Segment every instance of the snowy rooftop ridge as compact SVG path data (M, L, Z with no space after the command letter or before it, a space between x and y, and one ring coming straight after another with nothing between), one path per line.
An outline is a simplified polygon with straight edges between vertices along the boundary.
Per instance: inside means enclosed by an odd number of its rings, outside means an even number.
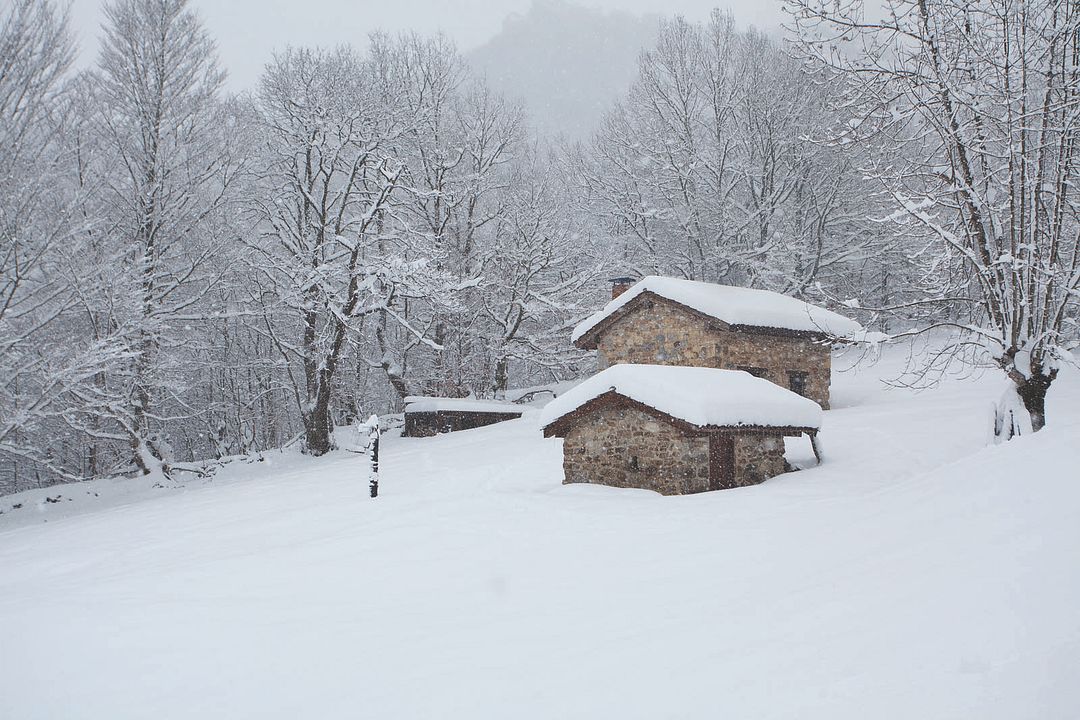
M570 340L575 343L603 321L645 292L650 292L731 325L770 328L801 332L813 332L835 337L847 337L862 331L862 327L856 322L837 313L792 297L765 290L746 288L659 276L646 276L610 302L601 310L587 318L575 327Z
M466 412L520 414L524 413L525 407L513 403L490 400L481 400L473 398L454 398L419 396L407 396L405 400L405 413L424 412Z
M665 414L699 427L771 427L820 428L822 410L816 403L769 381L740 371L696 367L622 364L609 367L553 400L542 411L540 425L545 427L610 391L649 406Z

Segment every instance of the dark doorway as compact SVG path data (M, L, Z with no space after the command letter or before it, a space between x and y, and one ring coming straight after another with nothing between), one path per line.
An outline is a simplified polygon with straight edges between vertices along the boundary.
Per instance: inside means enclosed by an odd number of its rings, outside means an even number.
M735 476L734 438L730 436L717 433L712 433L709 438L709 490L718 490L736 487Z

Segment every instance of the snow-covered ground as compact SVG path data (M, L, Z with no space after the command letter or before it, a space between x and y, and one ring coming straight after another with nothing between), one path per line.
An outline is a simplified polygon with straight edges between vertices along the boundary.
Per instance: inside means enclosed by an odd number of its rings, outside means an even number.
M922 394L882 388L894 363L834 377L834 410L825 414L821 438L827 464L744 489L668 499L648 492L561 485L559 440L541 438L535 410L515 422L429 439L388 439L384 444L381 498L369 499L360 456L344 452L319 460L281 453L178 488L154 488L141 481L89 483L0 499L0 718L155 718L875 718L1073 719L1080 709L1080 376L1067 370L1052 391L1046 431L999 446L986 446L988 408L1000 386L989 378L952 381Z

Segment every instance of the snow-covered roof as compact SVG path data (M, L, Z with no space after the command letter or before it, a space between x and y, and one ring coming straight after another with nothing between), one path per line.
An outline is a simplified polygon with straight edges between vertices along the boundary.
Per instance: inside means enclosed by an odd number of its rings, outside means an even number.
M453 412L508 413L521 414L525 411L522 406L511 403L489 400L480 400L469 398L450 398L419 396L410 396L405 398L405 413L422 412Z
M629 364L621 364L609 367L549 403L541 413L541 426L546 427L602 395L611 392L641 403L667 415L697 426L735 427L740 426L764 427L819 428L823 411L815 402L766 380L742 371L695 367Z
M659 276L646 276L609 303L603 309L584 320L573 331L571 340L575 343L597 326L643 293L649 292L731 325L779 329L791 331L819 333L835 337L851 336L863 330L858 323L837 313L801 300L770 291L730 286Z

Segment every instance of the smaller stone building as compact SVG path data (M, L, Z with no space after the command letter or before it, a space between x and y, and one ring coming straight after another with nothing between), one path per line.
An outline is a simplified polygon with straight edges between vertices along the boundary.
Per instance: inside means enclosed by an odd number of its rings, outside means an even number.
M811 399L828 409L831 372L831 343L838 338L850 337L862 330L858 323L829 310L773 292L649 275L629 286L626 277L613 280L613 299L603 309L578 325L571 338L580 349L596 350L598 370L621 363L677 365L744 370Z
M667 495L694 493L756 484L785 472L784 437L806 434L814 438L820 425L821 408L814 402L749 373L711 368L629 364L609 367L547 405L540 420L546 437L563 437L564 483L592 483L618 487L649 489Z
M411 396L405 399L404 424L402 435L406 437L429 437L438 434L481 427L508 420L520 418L524 410L521 406L502 402L465 399Z

